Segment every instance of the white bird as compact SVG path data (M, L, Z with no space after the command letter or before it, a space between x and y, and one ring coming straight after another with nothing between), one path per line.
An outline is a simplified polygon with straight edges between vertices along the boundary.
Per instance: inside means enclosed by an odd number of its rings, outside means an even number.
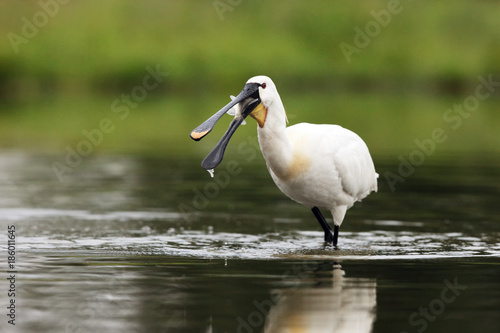
M291 199L311 209L323 229L325 242L337 245L338 232L347 211L356 201L360 201L373 191L377 191L377 174L367 146L356 133L337 125L301 123L287 127L287 120L284 107L275 85L268 76L256 76L248 80L244 88L238 96L197 128L191 132L191 138L198 141L210 132L220 117L235 106L235 117L223 137L202 163L202 167L211 172L221 162L227 145L231 136L248 115L257 120L259 144L268 169L273 180L280 190ZM328 209L333 217L334 229L326 222L319 208Z

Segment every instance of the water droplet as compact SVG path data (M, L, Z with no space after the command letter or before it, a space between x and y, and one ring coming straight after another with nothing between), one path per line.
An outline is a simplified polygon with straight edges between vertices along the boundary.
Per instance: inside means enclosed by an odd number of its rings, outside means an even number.
M212 178L214 177L214 169L210 169L208 170L207 170Z

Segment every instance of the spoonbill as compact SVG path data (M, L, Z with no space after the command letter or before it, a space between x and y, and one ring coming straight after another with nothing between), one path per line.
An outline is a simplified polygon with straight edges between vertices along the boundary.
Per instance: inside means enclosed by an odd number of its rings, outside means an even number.
M356 201L360 201L373 191L377 191L377 174L368 148L363 140L355 133L338 125L300 123L287 128L287 118L283 104L273 81L268 76L254 76L247 81L242 91L225 106L190 133L191 138L197 141L201 139L211 131L217 121L228 111L234 112L235 116L226 132L218 143L202 162L202 167L213 175L213 170L222 161L226 147L231 137L241 123L249 115L257 121L258 141L269 172L277 187L289 198L311 209L323 230L325 242L336 246L340 227L347 211ZM320 208L329 210L333 216L334 228L329 225L321 212Z

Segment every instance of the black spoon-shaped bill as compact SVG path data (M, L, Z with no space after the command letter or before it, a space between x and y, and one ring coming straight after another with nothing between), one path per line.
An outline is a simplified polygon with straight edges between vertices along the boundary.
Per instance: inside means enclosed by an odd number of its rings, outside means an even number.
M219 119L229 110L235 105L254 95L256 97L258 97L258 89L261 85L257 83L247 83L243 89L238 95L238 96L200 125L191 132L190 136L193 140L198 141L208 134L213 128Z
M236 130L241 124L246 117L255 109L260 102L260 99L256 98L255 99L249 98L243 102L242 109L243 107L242 115L234 118L230 124L228 129L225 133L221 139L210 153L206 156L201 165L204 169L209 170L213 169L219 165L222 160L224 156L225 151L230 139Z

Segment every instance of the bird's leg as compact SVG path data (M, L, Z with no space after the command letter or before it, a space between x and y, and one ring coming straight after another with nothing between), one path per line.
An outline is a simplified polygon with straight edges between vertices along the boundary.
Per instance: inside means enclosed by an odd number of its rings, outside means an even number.
M339 227L338 225L334 225L334 229L333 242L333 246L337 246L337 243L339 231Z
M338 233L339 226L335 226L335 230L333 234L332 233L332 229L325 219L318 207L314 207L313 206L312 211L315 216L323 229L325 233L325 242L329 243L333 243L335 247L337 243Z

